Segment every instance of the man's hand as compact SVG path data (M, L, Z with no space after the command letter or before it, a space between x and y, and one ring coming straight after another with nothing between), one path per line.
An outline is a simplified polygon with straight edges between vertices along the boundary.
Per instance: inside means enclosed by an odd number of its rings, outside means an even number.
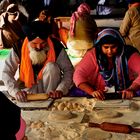
M122 95L122 99L132 99L134 96L134 92L131 90L128 89L126 90L121 91Z
M48 94L50 98L56 99L57 98L61 98L63 96L63 92L58 90L54 91L49 92L49 94Z
M21 91L17 92L15 97L17 101L23 102L27 102L27 93L24 91Z
M101 90L97 90L93 92L92 91L92 96L98 99L99 100L104 100L105 99L104 92Z

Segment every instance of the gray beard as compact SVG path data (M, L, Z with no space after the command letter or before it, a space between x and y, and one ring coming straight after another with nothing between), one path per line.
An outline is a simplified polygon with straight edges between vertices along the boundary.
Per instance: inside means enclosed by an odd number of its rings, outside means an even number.
M46 52L46 50L37 51L29 45L28 44L29 52L29 56L33 65L42 64L44 63L47 57Z

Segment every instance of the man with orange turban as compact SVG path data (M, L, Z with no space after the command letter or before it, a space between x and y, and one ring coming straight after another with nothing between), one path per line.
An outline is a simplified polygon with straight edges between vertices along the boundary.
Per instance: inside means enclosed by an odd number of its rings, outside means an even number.
M7 87L9 94L16 98L18 101L22 101L23 102L27 101L27 94L40 93L45 93L49 95L49 97L55 98L59 98L68 93L69 88L70 88L72 83L73 67L63 47L59 40L52 36L51 35L49 24L41 21L34 21L31 23L23 27L26 37L22 46L21 53L21 58L19 58L13 50L11 52L5 63L5 65L2 78L6 87ZM14 77L14 76L19 66L20 64L19 75L19 83Z

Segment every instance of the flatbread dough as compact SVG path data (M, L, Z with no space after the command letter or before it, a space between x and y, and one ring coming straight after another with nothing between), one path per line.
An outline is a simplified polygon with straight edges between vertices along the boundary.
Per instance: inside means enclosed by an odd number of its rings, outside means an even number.
M119 112L112 110L99 110L95 112L95 117L98 119L103 119L110 118L114 118L123 116L123 114Z
M53 111L48 115L48 119L52 121L63 120L67 120L72 119L77 117L77 114L75 114L69 111Z
M85 140L103 140L110 139L112 136L112 134L108 132L105 132L95 128L96 129L90 128L88 129L87 129L83 132L82 139Z
M32 122L30 125L31 128L39 128L37 129L44 127L45 126L44 123L45 122L43 122L39 120L39 121Z

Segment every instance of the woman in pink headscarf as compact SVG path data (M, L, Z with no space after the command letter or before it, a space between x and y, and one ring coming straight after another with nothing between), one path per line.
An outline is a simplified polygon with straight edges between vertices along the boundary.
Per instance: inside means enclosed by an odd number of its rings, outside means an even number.
M70 21L70 28L68 40L67 39L68 54L74 57L79 58L79 62L83 57L85 53L86 53L88 49L92 48L94 45L93 43L96 36L97 31L97 27L96 23L94 19L90 14L90 8L88 4L84 3L82 3L72 15Z

